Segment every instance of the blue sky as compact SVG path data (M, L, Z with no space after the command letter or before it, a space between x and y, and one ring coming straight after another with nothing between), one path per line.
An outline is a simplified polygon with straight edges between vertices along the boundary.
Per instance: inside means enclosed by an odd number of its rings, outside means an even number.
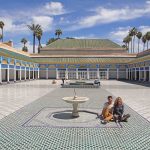
M68 37L83 38L107 38L112 40L122 45L122 40L127 34L130 28L136 26L138 30L143 32L143 34L150 30L150 21L149 23L150 15L150 1L146 0L83 0L29 0L0 0L0 20L4 21L5 25L4 30L4 41L11 40L14 42L14 46L18 48L22 46L20 42L21 38L27 38L29 42L27 43L31 53L32 49L32 33L28 30L27 25L33 23L41 25L44 31L42 39L43 46L49 38L55 37L54 33L56 28L61 28L63 32L62 38Z

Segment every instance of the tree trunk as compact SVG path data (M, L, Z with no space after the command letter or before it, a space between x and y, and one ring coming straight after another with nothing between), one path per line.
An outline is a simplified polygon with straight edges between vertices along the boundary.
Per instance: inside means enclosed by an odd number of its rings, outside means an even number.
M139 54L139 49L140 39L138 39L138 52Z
M40 53L41 43L40 42L40 38L39 40L39 44L38 49L38 53Z
M132 52L132 38L131 40L131 54Z
M129 52L129 43L127 43L127 44L128 54Z
M134 34L133 41L133 52L134 54L134 50L135 40L135 36Z
M148 40L147 42L147 51L148 49Z
M35 53L35 34L33 34L33 53Z
M3 41L3 27L2 29L2 43Z

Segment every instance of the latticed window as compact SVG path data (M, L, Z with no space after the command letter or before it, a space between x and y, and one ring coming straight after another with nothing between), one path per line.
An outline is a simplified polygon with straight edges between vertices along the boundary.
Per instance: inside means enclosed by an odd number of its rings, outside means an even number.
M90 71L89 74L90 79L97 79L97 72L95 71Z
M68 74L68 79L76 79L76 71L69 71Z

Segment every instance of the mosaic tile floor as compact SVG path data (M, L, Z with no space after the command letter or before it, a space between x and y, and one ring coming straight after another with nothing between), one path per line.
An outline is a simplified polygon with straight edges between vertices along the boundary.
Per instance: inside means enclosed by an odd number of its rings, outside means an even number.
M27 127L23 126L28 120L33 119L36 113L40 111L44 108L54 109L55 112L64 108L69 111L70 107L70 104L66 103L62 100L62 97L69 96L73 96L73 89L66 89L58 88L50 92L15 112L7 116L0 120L0 150L61 150L93 150L98 150L102 149L107 150L150 150L150 123L145 119L134 111L129 107L125 105L126 112L130 113L131 117L128 123L121 123L122 128L88 128L90 127L82 128L72 127L68 128L64 127L59 128L53 127ZM76 91L78 96L86 96L91 99L87 102L80 105L80 110L85 109L95 110L99 112L102 108L107 96L112 94L106 90L102 88L98 89L77 89Z
M118 128L122 126L118 123L114 123L116 122L112 121L106 124L107 125L101 124L101 119L97 117L97 113L95 111L99 112L98 111L97 109L88 109L80 110L79 113L79 117L73 118L72 115L72 108L64 109L66 108L44 108L41 110L32 117L27 121L23 124L23 127L41 127L62 128Z

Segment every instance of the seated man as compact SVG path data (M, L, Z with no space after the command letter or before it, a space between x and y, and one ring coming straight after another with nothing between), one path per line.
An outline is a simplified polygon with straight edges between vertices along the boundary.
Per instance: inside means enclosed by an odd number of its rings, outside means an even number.
M64 85L65 78L62 78L62 85Z
M101 123L105 124L110 121L113 117L113 113L112 115L113 111L113 101L112 96L108 96L108 100L104 105L101 115L103 117L103 121L102 119Z
M100 87L100 79L95 79L94 84L98 84Z

